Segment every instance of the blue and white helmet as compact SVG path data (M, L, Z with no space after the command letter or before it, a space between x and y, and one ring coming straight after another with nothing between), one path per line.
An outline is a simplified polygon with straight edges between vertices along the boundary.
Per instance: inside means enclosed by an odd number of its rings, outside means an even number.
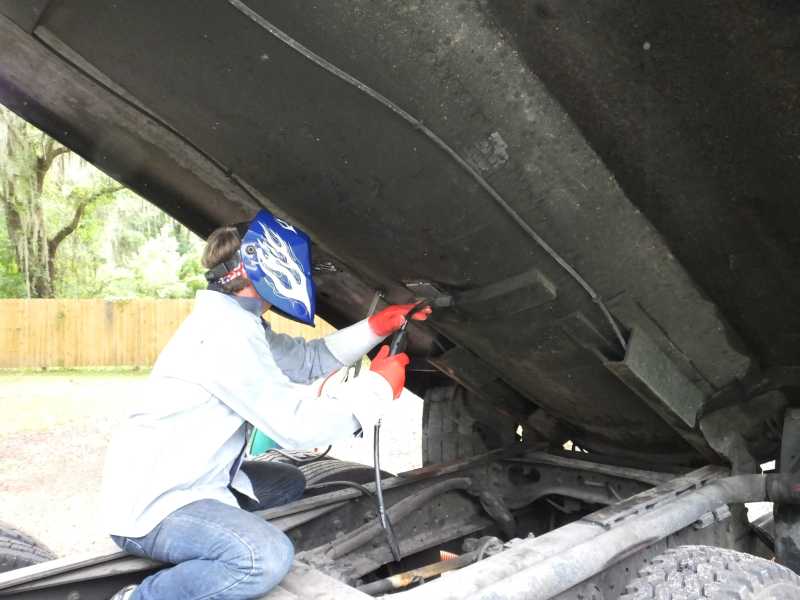
M242 237L241 251L242 263L248 277L263 300L285 315L306 324L313 326L315 313L315 287L312 277L312 273L309 237L300 230L262 209L257 214Z

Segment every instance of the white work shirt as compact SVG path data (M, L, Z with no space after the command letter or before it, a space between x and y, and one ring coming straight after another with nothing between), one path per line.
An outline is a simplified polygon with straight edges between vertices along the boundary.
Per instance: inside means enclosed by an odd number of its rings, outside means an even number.
M146 535L171 512L200 499L215 499L232 506L239 506L228 486L254 498L251 483L243 472L237 470L231 482L231 472L244 446L248 421L284 447L303 449L326 445L372 426L392 401L392 388L381 375L368 371L348 383L327 383L319 395L320 384L295 384L277 364L260 316L242 307L234 297L212 291L199 291L194 308L161 353L148 380L141 403L113 437L107 455L103 481L103 512L108 534L135 538ZM383 339L374 335L365 320L325 338L325 348L343 365L350 364Z

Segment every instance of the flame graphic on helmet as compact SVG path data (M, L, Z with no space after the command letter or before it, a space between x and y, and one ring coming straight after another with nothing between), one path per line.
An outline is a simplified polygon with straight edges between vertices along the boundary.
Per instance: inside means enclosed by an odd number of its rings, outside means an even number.
M281 297L299 302L306 307L307 314L311 314L311 303L308 291L307 279L302 267L291 248L281 237L263 224L259 223L263 231L255 245L256 251L256 257L264 274L269 280L276 294Z

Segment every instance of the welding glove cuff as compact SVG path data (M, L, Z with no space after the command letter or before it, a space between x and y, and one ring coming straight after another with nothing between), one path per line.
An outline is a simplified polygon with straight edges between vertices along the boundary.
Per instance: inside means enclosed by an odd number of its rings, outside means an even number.
M383 340L385 336L380 336L374 332L366 319L353 325L335 332L325 337L324 342L331 354L344 366L350 365L359 360L373 348Z
M358 377L344 385L350 386L348 395L351 399L350 410L363 431L370 431L377 422L391 408L393 390L389 381L378 373L368 371L363 373Z

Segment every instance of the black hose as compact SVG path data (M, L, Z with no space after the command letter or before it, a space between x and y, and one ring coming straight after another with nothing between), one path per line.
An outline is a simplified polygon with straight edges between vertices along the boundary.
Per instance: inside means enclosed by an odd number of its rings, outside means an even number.
M269 449L297 464L309 464L318 461L327 456L331 449L332 449L332 445L329 445L325 451L321 454L312 457L307 459L301 459L294 456L278 448Z
M461 477L441 481L428 486L413 494L404 498L396 503L387 510L387 514L393 521L398 522L434 498L447 492L460 489L465 490L471 488L472 482L469 478ZM332 542L326 554L330 559L336 559L349 553L365 544L381 533L382 529L380 522L373 521L356 529L345 536Z
M306 491L330 487L350 487L361 491L365 496L374 497L374 494L367 488L361 484L349 481L338 480L334 481L323 482L309 485L305 488Z
M380 463L380 432L381 422L379 419L374 428L374 437L373 450L375 481L375 490L378 508L378 514L381 526L386 535L387 541L395 561L399 562L401 558L399 546L391 521L386 511L383 496Z
M379 520L384 531L395 562L399 562L401 558L400 548L390 519L386 511L383 496L380 462L380 433L381 423L380 418L374 426L373 456L375 479L375 487ZM406 314L404 322L400 328L394 335L390 343L389 356L395 355L404 351L407 332L407 325L414 314L429 304L424 300L414 305Z

